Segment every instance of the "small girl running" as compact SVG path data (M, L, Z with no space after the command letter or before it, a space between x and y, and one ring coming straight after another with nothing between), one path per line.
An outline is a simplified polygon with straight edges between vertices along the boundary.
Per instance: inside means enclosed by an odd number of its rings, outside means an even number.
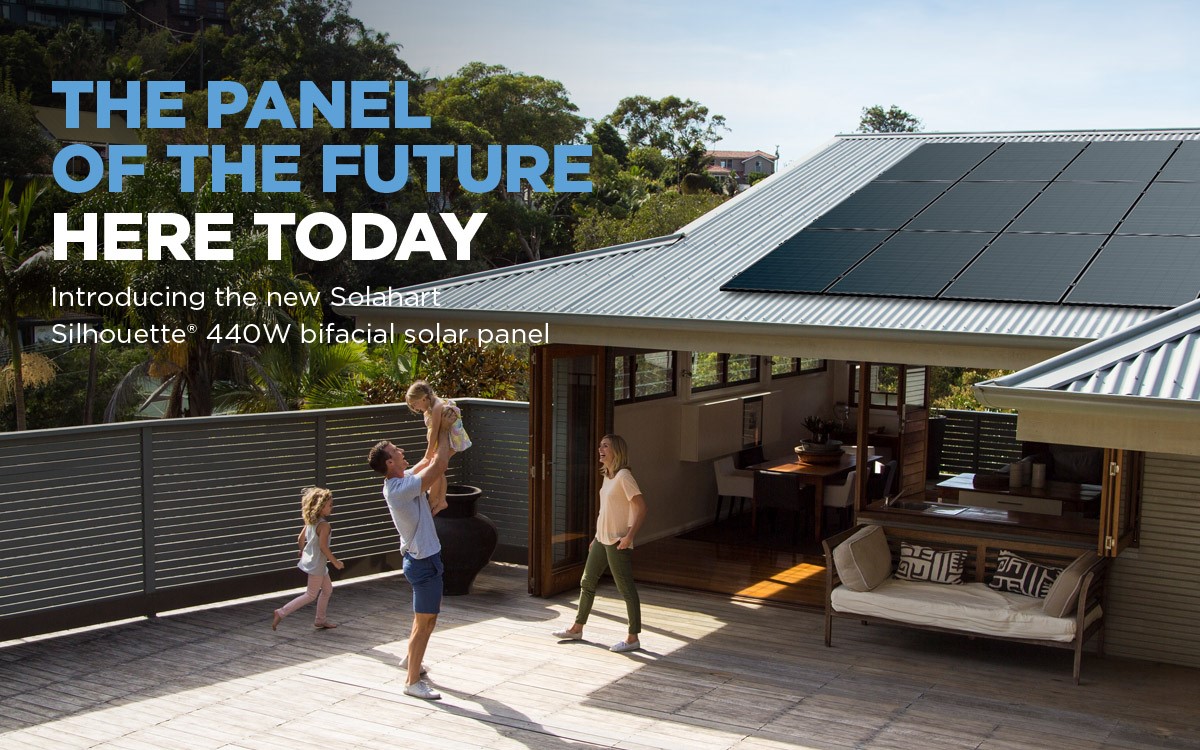
M463 425L461 411L452 400L439 398L429 384L423 380L417 380L411 385L406 394L406 403L414 413L423 414L427 432L427 451L421 462L414 466L414 471L418 471L433 460L441 429L449 429L448 440L451 449L456 453L464 451L471 447L472 443ZM446 498L448 484L444 474L429 488L428 495L431 513L435 515L448 506ZM453 421L446 417L447 412L452 415Z
M330 551L331 526L327 519L333 513L333 498L330 490L318 487L311 487L304 490L302 497L302 518L305 524L297 538L300 557L298 568L308 574L307 591L273 613L272 630L276 629L283 618L313 601L317 601L314 627L320 629L336 628L337 624L326 620L326 613L332 590L332 583L326 567L327 561L340 571L345 565Z

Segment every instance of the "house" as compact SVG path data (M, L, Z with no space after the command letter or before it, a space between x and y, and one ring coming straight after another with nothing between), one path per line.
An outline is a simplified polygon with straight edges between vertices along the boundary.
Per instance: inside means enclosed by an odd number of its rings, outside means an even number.
M929 425L925 392L929 366L1021 370L980 388L986 402L1018 408L1018 432L1077 473L1066 484L1097 487L1084 504L1015 511L965 504L962 516L942 516L912 504L873 501L861 480L854 489L853 514L860 520L966 530L981 537L1033 539L1112 557L1105 644L1109 654L1200 666L1200 520L1200 446L1193 435L1200 353L1192 343L1200 283L1200 130L846 135L669 236L440 281L402 291L438 288L437 309L388 304L340 308L360 323L549 330L550 345L532 349L530 588L545 595L576 585L592 517L594 472L587 469L600 434L612 431L627 435L639 481L654 507L638 538L643 547L711 522L717 499L711 461L747 446L747 414L765 455L784 455L806 435L801 423L807 414L833 419L838 402L848 404L858 456L885 443L900 463L901 499L924 499Z
M707 173L715 178L725 178L731 175L735 177L739 183L746 184L751 175L756 174L767 175L774 174L778 155L771 155L760 150L745 151L715 150L706 152L705 156L708 165L706 169Z

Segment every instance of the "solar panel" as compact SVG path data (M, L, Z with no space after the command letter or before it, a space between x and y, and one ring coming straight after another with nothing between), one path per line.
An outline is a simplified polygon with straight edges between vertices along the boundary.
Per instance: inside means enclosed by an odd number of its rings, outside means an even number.
M986 231L997 232L1004 228L1018 212L1032 201L1045 184L1033 182L961 182L954 186L908 224L905 229L960 231Z
M1146 184L1123 182L1099 183L1054 182L1011 224L1009 231L1110 234L1138 197Z
M957 181L999 146L994 143L928 143L922 145L875 179L879 180L904 181Z
M1014 234L1006 233L997 238L950 286L941 296L945 298L977 299L1003 301L1058 302L1104 241L1104 237L1094 235L1040 234Z
M1196 298L1200 279L1200 141L1059 141L992 143L926 143L917 147L879 176L733 278L722 290L849 294L1075 304L1102 304L1161 307Z
M1155 182L1172 181L1200 181L1200 141L1183 141L1157 177Z
M1195 235L1200 235L1200 182L1154 182L1147 190L1128 217L1118 228L1118 234Z
M1082 151L1085 144L1074 142L1041 142L1037 143L1008 143L1003 145L964 178L970 181L996 180L1005 181L1031 181L1048 182L1054 179L1070 161Z
M876 250L864 261L829 290L837 293L921 297L933 297L983 248L993 235L977 233L906 232L897 234Z
M1174 307L1195 299L1200 295L1200 238L1176 237L1119 236L1111 239L1066 298L1069 303L1158 307Z
M897 229L930 203L949 186L944 183L906 183L872 182L865 186L816 220L809 226L816 228L868 229Z
M868 253L892 233L885 231L805 230L792 237L721 287L722 291L752 291L819 292Z
M1179 143L1178 141L1123 141L1119 142L1093 142L1072 162L1058 179L1074 181L1127 181L1147 183L1155 176Z

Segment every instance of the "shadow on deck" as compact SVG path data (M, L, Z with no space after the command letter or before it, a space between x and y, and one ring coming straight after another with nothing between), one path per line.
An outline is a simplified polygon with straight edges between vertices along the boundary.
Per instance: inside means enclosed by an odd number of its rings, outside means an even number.
M604 648L624 633L624 608L609 583L603 588L583 642L557 643L547 632L568 622L574 598L570 593L546 600L527 597L525 568L493 564L481 575L471 596L448 598L428 656L431 680L446 699L428 704L402 695L403 673L397 668L410 621L410 589L398 576L338 585L329 612L341 628L314 632L309 607L270 631L270 612L286 595L0 647L0 745L6 748L463 748L761 748L772 747L1071 748L1200 748L1200 670L1085 655L1082 686L1071 686L1069 652L875 626L835 623L834 648L823 647L819 614L647 584L643 589L645 650L622 656Z

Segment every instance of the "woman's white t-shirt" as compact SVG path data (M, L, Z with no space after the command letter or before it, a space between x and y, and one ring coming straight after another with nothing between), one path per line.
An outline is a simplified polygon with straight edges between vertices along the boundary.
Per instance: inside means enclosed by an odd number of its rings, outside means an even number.
M623 468L613 477L605 477L599 491L600 503L596 539L606 545L616 544L620 538L627 533L631 525L633 508L631 498L643 494L629 469Z

